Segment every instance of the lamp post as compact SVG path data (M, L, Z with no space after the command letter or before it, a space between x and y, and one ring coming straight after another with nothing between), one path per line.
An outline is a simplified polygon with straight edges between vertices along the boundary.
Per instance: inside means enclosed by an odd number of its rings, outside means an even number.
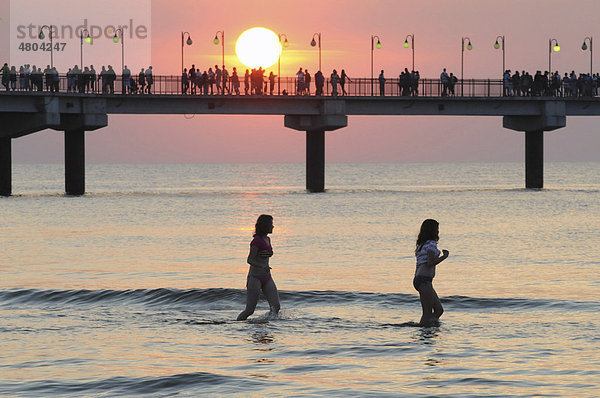
M371 38L371 94L373 97L373 78L374 80L373 73L373 56L374 48L381 49L382 45L381 46L380 38L376 35L372 35ZM377 38L377 42L375 45L374 40L376 38Z
M288 39L286 34L278 34L279 44L280 42L280 49L281 47L281 42L283 36L285 39L283 45L284 48L287 48L289 46ZM280 74L281 76L280 69L280 65L281 53L283 49L282 48L279 56L278 59L278 76L277 74L278 80L278 95L280 95Z
M588 47L585 41L589 41L590 59L590 76L593 76L593 45L592 38L591 36L585 38L581 47L582 50L585 51L589 48Z
M188 45L192 45L192 40L190 36L189 32L182 32L181 35L181 71L183 74L184 66L184 43ZM187 41L184 42L185 36L187 33Z
M43 25L40 29L39 32L38 37L40 40L44 40L45 36L43 32L43 28L48 28L50 40L50 44L51 50L50 48L51 58L51 68L53 68L53 34L54 26Z
M224 31L217 31L213 40L213 42L216 46L217 45L220 43L221 43L222 51L222 67L226 66L225 65L224 58L224 42L225 44L224 37ZM221 38L220 42L218 37L220 33Z
M318 33L314 33L313 36L311 43L310 43L312 47L315 47L317 44L316 40L315 42L315 37L318 37L319 58L319 71L321 71L321 34L320 32Z
M552 73L551 62L552 51L558 52L560 51L560 47L558 41L555 39L550 39L549 42L549 64L548 71L550 74ZM555 44L553 47L552 44L555 43Z
M406 36L404 44L403 43L404 48L408 48L411 47L412 51L412 69L413 73L415 69L414 62L414 34L410 34ZM411 43L408 42L408 38L410 37L411 39Z
M503 35L501 36L497 36L496 40L493 46L496 50L501 48L502 50L502 57L503 55L502 62L502 75L503 77L506 70L505 65L505 36ZM501 41L501 45L500 46L499 40Z
M89 44L92 44L92 38L89 33L88 29L84 29L80 31L80 67L83 72L83 46L84 38L83 36L84 32L86 33L85 42Z
M123 73L124 67L124 36L123 29L119 28L115 30L115 35L114 33L113 42L115 43L119 43L117 42L121 41L122 53L122 63L121 74ZM120 40L118 36L118 32L120 32Z
M467 50L471 51L473 47L472 48L471 39L468 37L462 37L462 43L461 62L461 83L463 79L464 65L464 56L465 46L465 42L467 42L467 47L466 45Z

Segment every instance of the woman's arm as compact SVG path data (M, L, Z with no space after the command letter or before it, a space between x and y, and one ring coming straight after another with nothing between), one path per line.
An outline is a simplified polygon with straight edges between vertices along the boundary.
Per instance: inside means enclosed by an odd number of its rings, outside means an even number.
M250 248L250 252L247 259L247 263L253 266L260 268L264 268L267 266L263 258L260 254L260 249L256 246L251 244Z
M436 253L432 250L428 250L427 255L428 253L427 264L429 266L434 266L440 263L444 260L449 257L449 251L447 250L442 250L442 255L440 256L436 255Z
M253 266L260 267L260 263L258 261L257 263L257 258L259 249L257 246L251 245L250 248L250 252L247 259L247 263Z

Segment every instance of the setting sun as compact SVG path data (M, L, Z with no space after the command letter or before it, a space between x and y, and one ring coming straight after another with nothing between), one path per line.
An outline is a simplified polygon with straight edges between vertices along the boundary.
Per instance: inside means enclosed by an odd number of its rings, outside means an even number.
M281 53L281 48L278 36L270 30L260 27L256 27L247 30L242 33L237 40L236 45L236 53L241 62L246 66L252 68L256 68L260 67L267 68L276 63Z

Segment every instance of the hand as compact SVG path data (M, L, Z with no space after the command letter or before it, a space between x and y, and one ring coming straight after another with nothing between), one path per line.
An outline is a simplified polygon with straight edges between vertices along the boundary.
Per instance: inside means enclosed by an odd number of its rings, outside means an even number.
M268 250L263 250L258 252L258 255L262 257L271 257L273 254L273 252Z
M449 255L449 251L444 249L442 250L443 256L443 257L447 258Z

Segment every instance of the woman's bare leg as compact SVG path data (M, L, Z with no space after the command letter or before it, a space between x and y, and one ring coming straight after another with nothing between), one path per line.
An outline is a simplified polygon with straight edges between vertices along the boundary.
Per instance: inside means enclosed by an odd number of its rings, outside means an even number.
M245 310L240 313L237 318L237 321L245 320L251 315L252 315L256 307L259 298L261 287L261 282L256 278L248 277L247 282L247 287L246 306Z
M426 325L430 324L433 319L433 313L434 303L436 295L432 285L430 282L424 282L419 287L420 302L421 302L423 314L419 323L422 325Z
M434 297L433 298L433 317L437 320L440 318L444 311L443 307L435 289L432 288Z
M267 282L263 288L263 292L270 306L270 314L277 314L280 309L280 304L278 292L275 284L272 278Z

